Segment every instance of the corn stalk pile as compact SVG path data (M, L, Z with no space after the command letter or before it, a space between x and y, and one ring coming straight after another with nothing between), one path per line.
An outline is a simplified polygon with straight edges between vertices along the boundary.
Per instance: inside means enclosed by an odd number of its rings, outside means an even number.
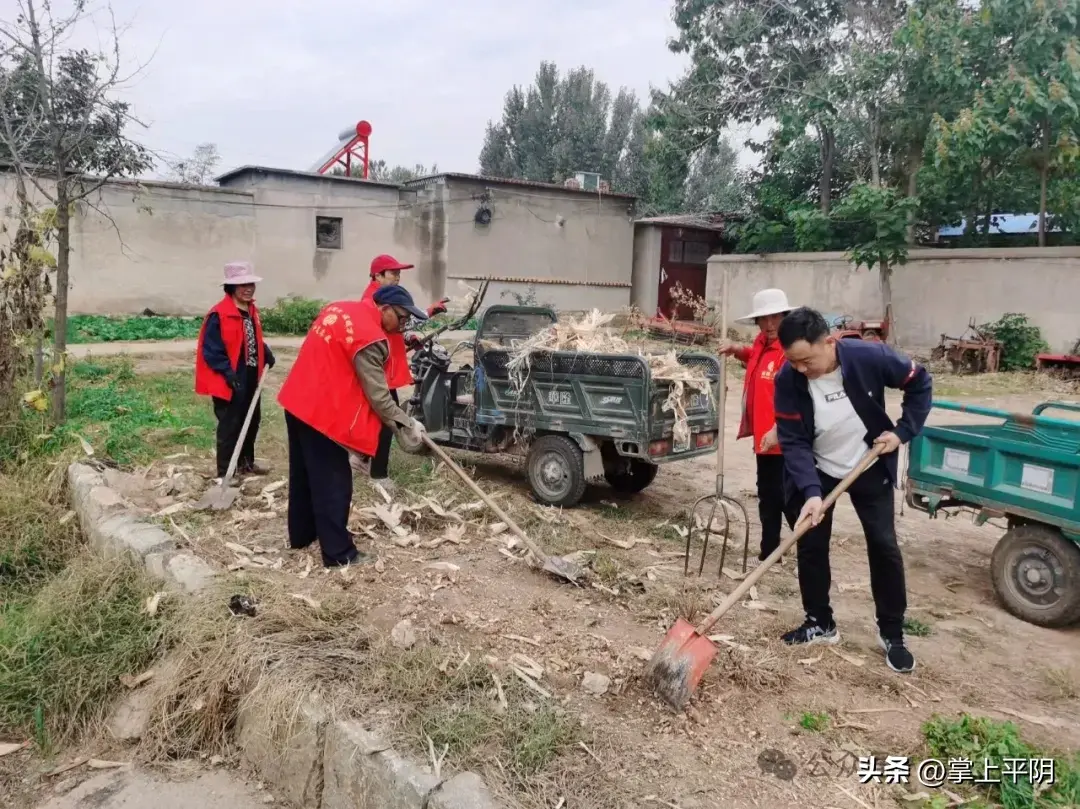
M675 350L658 353L649 353L631 346L607 325L617 316L594 309L580 318L554 324L524 340L512 341L507 369L514 391L519 394L524 391L531 368L531 358L535 353L564 352L640 356L647 362L653 381L670 386L668 395L663 405L663 411L673 413L675 417L673 438L676 445L684 445L691 439L686 410L691 394L700 393L708 395L712 401L712 383L702 371L679 363Z

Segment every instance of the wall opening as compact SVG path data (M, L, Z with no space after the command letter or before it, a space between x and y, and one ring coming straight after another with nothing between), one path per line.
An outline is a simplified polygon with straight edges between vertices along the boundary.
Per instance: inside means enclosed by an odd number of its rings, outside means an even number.
M316 247L322 249L342 249L342 217L316 216Z

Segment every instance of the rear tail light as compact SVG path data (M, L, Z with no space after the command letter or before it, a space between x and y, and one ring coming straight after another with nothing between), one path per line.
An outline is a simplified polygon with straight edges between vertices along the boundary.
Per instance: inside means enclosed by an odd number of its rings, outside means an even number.
M716 432L702 432L695 435L695 444L697 448L709 447L714 444L716 436Z
M650 443L649 448L649 456L660 456L668 454L671 449L671 442L668 440L658 440Z

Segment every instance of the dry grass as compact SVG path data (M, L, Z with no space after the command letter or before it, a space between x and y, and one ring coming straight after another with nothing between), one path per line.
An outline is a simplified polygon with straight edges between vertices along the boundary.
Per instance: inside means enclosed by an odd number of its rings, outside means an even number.
M55 744L69 742L103 720L112 696L120 689L120 677L142 672L157 651L161 639L163 616L150 616L145 610L146 599L154 590L141 568L131 561L90 557L72 563L25 602L6 605L0 617L0 731L31 734L43 750L49 751Z
M1080 697L1080 683L1075 672L1064 668L1051 668L1044 672L1046 683L1049 689L1051 699L1055 701L1068 700L1074 700Z
M511 674L500 678L507 705L501 706L491 668L476 649L467 655L451 644L422 639L413 649L401 650L365 624L365 607L354 591L323 597L317 609L278 588L269 580L250 580L243 590L221 587L183 605L170 628L171 653L166 683L159 683L152 721L143 739L139 758L153 762L225 752L244 705L256 705L273 720L265 732L284 749L302 704L314 694L339 717L379 718L391 739L418 758L426 758L429 738L439 752L446 746L446 768L475 768L513 792L546 796L578 764L562 755L583 738L581 726L560 705L538 698ZM255 617L234 617L227 606L231 595L249 595L256 603Z

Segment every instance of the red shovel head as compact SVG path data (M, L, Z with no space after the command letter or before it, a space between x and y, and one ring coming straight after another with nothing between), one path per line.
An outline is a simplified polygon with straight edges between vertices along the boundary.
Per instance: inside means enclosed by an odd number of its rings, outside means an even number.
M661 697L676 710L681 710L692 694L717 653L717 646L706 637L697 634L695 626L680 617L668 632L647 667L646 676Z

